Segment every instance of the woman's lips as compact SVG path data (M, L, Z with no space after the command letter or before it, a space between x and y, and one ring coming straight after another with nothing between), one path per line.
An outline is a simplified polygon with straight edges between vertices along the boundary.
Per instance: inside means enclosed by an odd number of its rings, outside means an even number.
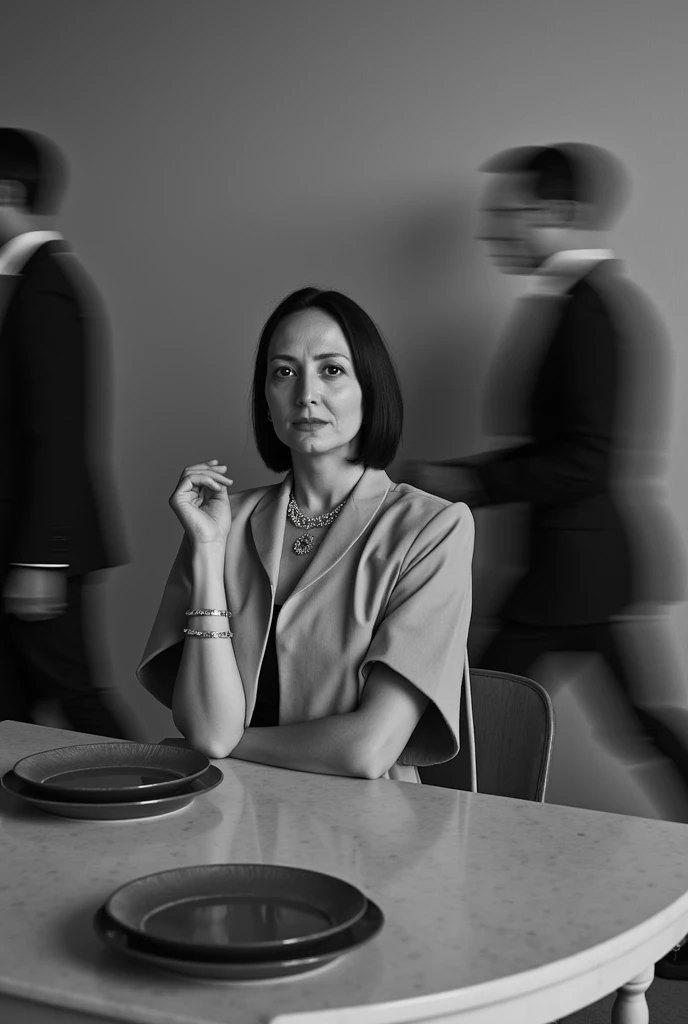
M311 432L317 430L326 425L325 421L315 420L311 420L307 421L294 421L293 426L298 430L306 432Z

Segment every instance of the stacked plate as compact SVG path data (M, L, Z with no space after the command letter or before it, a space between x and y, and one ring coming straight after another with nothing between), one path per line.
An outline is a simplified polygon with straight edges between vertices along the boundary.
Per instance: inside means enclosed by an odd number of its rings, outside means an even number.
M298 868L257 864L211 864L164 871L139 878L117 889L95 915L95 929L108 946L155 967L199 978L233 981L288 977L321 967L362 946L379 932L384 922L382 911L354 886L336 877Z
M111 741L69 746L40 752L21 759L1 779L2 787L15 796L45 811L63 817L96 820L126 820L158 816L179 810L191 803L194 798L215 788L224 779L220 769L211 765L207 757L195 751L180 747L130 742Z

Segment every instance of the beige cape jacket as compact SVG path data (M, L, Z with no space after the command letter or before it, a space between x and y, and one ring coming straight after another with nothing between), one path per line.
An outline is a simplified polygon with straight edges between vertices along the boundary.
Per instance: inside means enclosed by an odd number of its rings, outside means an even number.
M387 777L402 781L419 781L415 766L447 761L458 752L459 710L464 660L471 608L471 565L474 536L474 520L466 504L454 504L405 484L394 484L382 470L366 469L337 519L327 530L310 564L283 606L276 633L280 688L279 724L288 724L354 711L373 663L381 662L403 675L431 701L397 763L390 770ZM271 622L292 477L290 472L281 483L230 495L232 523L226 547L225 583L235 655L246 694L246 725L250 722L255 703L259 674ZM185 615L191 596L190 547L183 541L169 576L137 676L146 689L169 708L182 650Z

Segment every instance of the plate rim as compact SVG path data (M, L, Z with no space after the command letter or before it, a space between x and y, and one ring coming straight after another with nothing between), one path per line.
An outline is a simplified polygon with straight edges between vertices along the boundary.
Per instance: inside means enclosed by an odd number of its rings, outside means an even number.
M91 801L66 800L62 798L49 797L33 793L20 793L6 784L7 776L13 776L21 786L31 786L11 769L0 775L0 785L7 792L16 798L45 810L41 805L49 805L56 810L48 812L61 817L88 821L127 820L125 814L119 817L87 816L77 816L59 813L58 808L74 807L85 810L124 810L128 808L154 808L175 800L184 800L190 802L197 797L206 795L218 786L224 780L224 774L218 766L211 764L203 774L213 769L220 774L212 784L194 793L174 793L138 801L130 800L123 802L114 802L110 801L99 803ZM198 783L202 781L202 777L190 780L187 784ZM145 819L146 815L136 815L131 818ZM186 805L181 803L179 810Z
M69 798L89 794L82 802L97 802L104 794L139 793L150 795L182 787L204 773L212 762L206 756L190 748L149 742L114 739L77 744L71 744L33 752L17 760L12 767L16 775L29 785L41 791ZM140 786L100 787L66 787L41 780L32 779L16 769L35 758L81 748L102 748L111 747L116 745L128 745L132 747L146 747L148 756L154 755L155 751L171 751L205 761L205 765L192 773L177 779L164 780ZM118 802L114 800L108 802Z
M133 936L177 952L183 957L185 951L215 957L237 955L245 958L261 952L296 950L301 946L318 941L323 941L355 925L366 913L368 901L364 892L353 883L330 873L289 865L241 861L187 865L150 873L124 883L111 893L104 905L119 927ZM277 869L305 875L316 875L323 879L350 888L359 898L359 908L348 919L311 933L283 940L267 940L252 943L240 942L222 945L193 944L150 934L123 921L110 910L112 901L124 890L158 876L195 870L200 872L214 868L237 869ZM163 905L169 905L169 900Z
M233 960L185 959L180 956L168 956L161 952L133 947L129 937L117 923L108 918L105 903L99 906L92 920L95 931L104 943L122 954L178 974L185 974L177 965L199 968L205 967L215 971L227 970L239 972L244 968L264 968L268 971L275 971L263 977L281 977L277 968L286 968L285 978L289 976L290 968L302 967L306 970L327 964L361 948L378 936L386 922L386 917L379 904L367 897L364 915L371 911L377 920L370 933L355 943L332 951L291 958L262 958L258 960ZM115 933L115 939L107 939L107 927L99 922L110 923L110 931ZM191 973L186 976L204 977L202 974ZM352 927L362 922L360 917ZM251 980L238 978L224 980ZM212 974L205 977L212 978Z

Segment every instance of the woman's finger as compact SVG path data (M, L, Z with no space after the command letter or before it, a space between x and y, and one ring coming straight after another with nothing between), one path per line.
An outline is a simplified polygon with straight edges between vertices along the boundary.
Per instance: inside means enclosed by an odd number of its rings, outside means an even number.
M186 479L192 479L198 476L203 476L209 479L213 479L226 485L233 485L233 480L223 474L204 467L200 467L196 469L191 468L183 474L180 479L179 484Z
M180 493L185 492L205 486L219 492L225 489L223 485L222 480L231 485L232 481L225 478L216 479L208 473L190 473L183 477L178 486L176 491Z
M227 467L226 465L209 466L208 464L201 463L189 466L184 469L181 475L183 476L193 472L206 471L215 474L222 475L226 473Z
M207 468L211 468L216 471L227 470L227 464L218 464L218 460L214 459L206 462L201 462L187 466L184 470L184 473L195 470Z

